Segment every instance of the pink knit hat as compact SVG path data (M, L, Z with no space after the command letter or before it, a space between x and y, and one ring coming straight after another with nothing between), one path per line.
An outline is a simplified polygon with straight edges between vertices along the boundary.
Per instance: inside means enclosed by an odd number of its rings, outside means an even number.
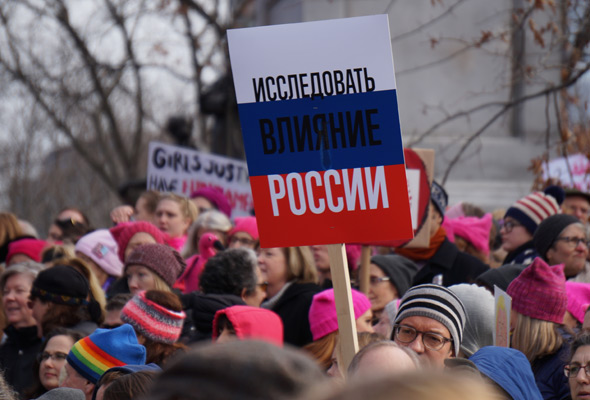
M455 241L455 235L464 239L470 243L479 251L489 256L489 244L490 232L492 224L492 215L488 213L481 218L473 217L465 217L465 216L452 219L447 217L443 222L443 229L444 227L449 240L454 243Z
M550 266L544 261L538 257L507 287L507 292L512 298L512 309L522 314L537 319L562 324L566 310L567 304L567 297L563 264Z
M190 198L193 199L197 197L203 197L210 201L219 211L223 213L229 218L231 217L232 208L230 203L228 199L224 194L222 189L214 187L203 187L191 193Z
M309 311L309 322L314 341L319 339L329 334L338 330L338 325L337 314L333 289L329 289L315 294ZM371 308L371 304L366 295L356 290L351 289L353 304L355 319L357 319Z
M11 242L8 245L8 252L6 258L6 264L8 264L13 256L17 254L22 254L30 258L36 262L41 262L41 254L43 250L47 245L45 241L37 239L25 238L27 239L22 239Z
M121 276L123 269L123 264L118 255L118 246L109 230L105 229L99 229L83 236L79 239L75 246L75 250L80 252L91 259L104 271L110 276Z
M183 325L186 315L184 311L178 311L171 310L147 298L144 290L134 296L129 302L127 302L121 311L121 320L132 325L135 331L144 336L156 342L171 344L175 343L180 337Z
M590 305L590 283L566 281L566 288L568 299L567 311L568 311L581 323L583 323L586 310L587 310Z
M154 225L145 221L122 223L110 229L112 235L118 245L118 254L119 258L122 262L126 262L124 257L125 251L129 242L134 235L141 232L147 233L153 237L157 243L164 244L168 236Z
M254 216L250 216L246 217L235 217L235 226L229 233L230 239L235 233L240 232L244 232L248 234L255 240L259 239L259 235L256 218Z

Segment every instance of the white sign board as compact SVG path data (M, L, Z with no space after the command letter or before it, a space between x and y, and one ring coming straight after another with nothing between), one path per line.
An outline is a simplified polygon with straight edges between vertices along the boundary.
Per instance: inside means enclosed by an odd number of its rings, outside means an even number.
M418 217L419 205L420 191L419 193L420 185L420 169L407 169L406 173L408 185L408 192L410 203L410 211L411 215L412 227L415 231L418 227Z
M581 154L577 154L559 158L543 164L543 179L546 181L550 179L558 180L564 187L577 189L584 192L590 192L590 162L587 157Z
M218 155L214 155L191 149L152 141L149 145L149 153L147 173L147 189L175 193L188 197L193 192L203 187L215 187L221 189L229 201L232 207L232 217L250 215L253 205L248 172L246 162Z

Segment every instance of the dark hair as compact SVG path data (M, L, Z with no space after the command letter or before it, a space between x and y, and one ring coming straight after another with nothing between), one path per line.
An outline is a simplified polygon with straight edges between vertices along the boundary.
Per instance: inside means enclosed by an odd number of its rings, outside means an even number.
M146 364L155 363L161 367L166 364L167 360L178 352L186 352L187 346L181 343L168 344L155 341L144 336L143 335L144 340L143 345L146 349ZM181 302L177 295L171 292L168 292L156 290L150 290L145 293L146 298L163 307L176 312L182 311L183 307Z
M40 362L36 359L33 365L33 382L31 386L24 391L24 398L30 399L34 399L44 394L48 390L40 383L39 376ZM39 354L43 353L50 339L56 336L61 336L61 335L70 337L74 343L82 339L84 335L77 331L60 327L54 329L46 335L45 340L43 341L39 350Z
M108 300L105 307L106 311L110 311L121 310L125 305L133 296L132 294L128 293L119 293L114 296Z
M590 346L590 332L586 331L582 331L581 333L576 336L571 345L570 350L570 354L569 361L570 363L577 350L581 347L586 346Z
M233 341L225 343L207 344L198 346L174 362L169 364L164 372L160 375L146 399L151 400L171 400L175 399L198 400L210 400L238 398L245 400L283 399L289 397L301 396L309 387L315 384L325 383L327 379L313 360L294 348L280 348L271 344L257 341Z
M158 374L154 371L140 371L133 373L124 375L117 378L105 389L103 396L103 400L127 400L136 399L148 393Z
M239 248L237 249L230 249L217 254L208 260L200 277L200 287L203 293L208 294L232 294L240 297L244 288L247 294L251 294L256 290L257 282L255 253L251 250Z

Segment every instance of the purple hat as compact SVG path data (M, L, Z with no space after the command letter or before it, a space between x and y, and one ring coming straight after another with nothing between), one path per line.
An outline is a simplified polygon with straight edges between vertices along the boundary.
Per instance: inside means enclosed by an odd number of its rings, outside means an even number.
M226 196L223 194L222 190L212 187L204 187L191 193L190 198L193 199L197 197L203 197L210 201L214 206L216 208L230 218L232 210L230 203Z

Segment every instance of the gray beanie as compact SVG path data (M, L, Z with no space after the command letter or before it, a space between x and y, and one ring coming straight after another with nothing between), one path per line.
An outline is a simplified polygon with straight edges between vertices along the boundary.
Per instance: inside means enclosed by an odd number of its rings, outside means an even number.
M448 288L459 297L465 307L467 316L465 327L463 333L463 339L461 343L461 349L468 358L484 346L494 346L493 337L495 326L495 300L493 295L483 287L478 286L474 284L457 284Z
M402 297L411 286L412 280L418 269L417 265L414 262L407 258L396 254L391 254L387 255L376 255L371 258L371 263L377 265L390 280L390 282L394 285L398 292L398 296Z
M465 307L459 298L451 291L445 287L432 284L424 284L413 287L407 291L401 301L394 324L398 324L406 318L414 316L420 316L430 318L443 324L449 331L453 340L455 356L457 356L459 352L462 340L466 319Z
M540 257L547 261L546 254L562 231L571 224L581 223L579 219L574 216L566 214L556 214L543 220L539 225L534 235L533 239L534 245Z
M86 398L85 393L78 389L63 387L59 387L61 388L56 388L49 391L44 394L35 400L85 400Z

